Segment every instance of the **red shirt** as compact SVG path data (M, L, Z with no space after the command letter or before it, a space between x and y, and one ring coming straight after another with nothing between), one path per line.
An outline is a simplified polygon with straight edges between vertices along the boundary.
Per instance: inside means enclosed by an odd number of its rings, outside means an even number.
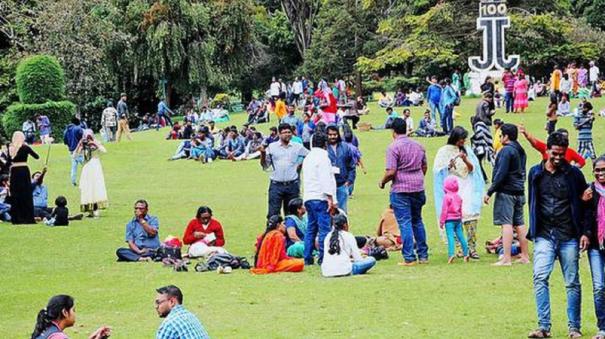
M585 165L585 159L576 151L570 147L568 147L565 155L565 159L569 164L574 163L581 168ZM542 154L543 160L547 160L548 156L547 151L547 144L540 140L536 139L534 144L532 144L533 148L540 152Z
M203 240L203 238L197 238L194 236L194 232L202 232L208 234L213 233L216 237L213 246L223 247L225 243L224 235L222 225L216 220L212 218L209 223L206 227L196 218L190 221L186 229L184 234L183 239L184 244L190 245L199 241Z

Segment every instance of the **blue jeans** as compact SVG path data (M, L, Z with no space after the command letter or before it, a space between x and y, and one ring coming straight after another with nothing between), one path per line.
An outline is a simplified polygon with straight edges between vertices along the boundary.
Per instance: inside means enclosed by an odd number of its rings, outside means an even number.
M506 113L513 112L514 110L514 102L513 93L511 92L505 92L504 101L505 101Z
M73 152L72 151L71 162L71 168L70 175L72 184L75 185L78 183L76 182L77 176L77 168L79 164L82 165L84 161L84 159L83 155L79 155L73 156Z
M558 258L560 263L567 293L567 306L568 328L580 330L581 324L581 287L579 277L579 265L578 267L579 254L578 241L574 239L566 241L559 241L551 237L545 237L539 236L535 239L534 246L534 259L533 275L534 291L536 302L539 328L550 331L551 325L550 298L549 289L549 278L554 266L554 262Z
M422 207L426 202L426 197L424 192L405 193L396 193L392 192L390 195L390 202L400 229L402 244L402 253L403 257L406 262L413 262L419 259L424 260L428 259L428 248L425 229L422 219ZM414 240L416 244L416 255L414 252Z
M453 105L449 105L444 107L444 111L441 114L441 126L443 130L445 133L449 133L453 128Z
M376 263L376 259L373 257L368 257L360 261L354 262L353 261L352 268L352 275L358 275L367 273Z
M467 242L463 232L462 223L459 219L458 221L447 221L445 224L445 228L447 237L448 247L448 257L453 257L455 250L455 236L458 240L462 248L465 257L469 255L469 251Z
M438 103L436 104L430 101L429 102L429 106L431 111L431 115L432 121L441 121L441 114ZM437 120L437 113L439 113L439 120Z
M597 249L592 249L588 251L588 257L590 265L593 285L593 294L595 311L597 320L597 324L600 334L605 334L605 253L600 251Z
M338 202L338 206L340 210L341 208L346 214L347 212L347 205L349 197L349 187L343 185L338 187L337 186L337 190L336 194Z
M324 240L331 229L331 218L328 212L328 205L327 201L321 200L310 200L305 202L305 206L307 213L308 223L304 239L305 244L304 257L305 264L309 265L313 264L313 251L315 247L315 239L319 234L319 257L318 262L320 265L323 260L323 250Z

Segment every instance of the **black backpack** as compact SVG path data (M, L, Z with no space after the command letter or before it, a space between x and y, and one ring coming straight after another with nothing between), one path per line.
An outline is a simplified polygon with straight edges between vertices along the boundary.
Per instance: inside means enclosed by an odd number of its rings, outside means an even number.
M209 270L216 270L220 266L228 266L234 269L240 268L245 269L249 269L250 265L246 258L241 257L237 257L227 253L218 253L211 256L206 263Z

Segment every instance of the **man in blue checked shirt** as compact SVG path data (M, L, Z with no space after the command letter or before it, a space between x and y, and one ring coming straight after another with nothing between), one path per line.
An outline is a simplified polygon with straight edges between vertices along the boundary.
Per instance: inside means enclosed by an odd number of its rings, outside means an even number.
M157 332L156 339L209 339L210 337L201 323L194 314L185 309L182 305L183 297L181 290L173 284L157 289L157 295L155 301L155 308L160 318L165 318Z

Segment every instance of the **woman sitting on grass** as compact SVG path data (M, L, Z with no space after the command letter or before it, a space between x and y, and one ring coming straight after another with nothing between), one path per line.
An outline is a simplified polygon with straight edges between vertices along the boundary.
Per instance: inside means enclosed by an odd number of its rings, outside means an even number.
M299 198L295 198L288 203L288 214L285 219L286 235L286 247L288 256L298 258L303 258L304 252L304 237L307 226L306 210L303 203L303 200Z
M223 247L225 244L224 232L221 223L213 218L211 209L206 206L198 207L196 218L190 221L185 231L183 238L183 242L188 245L190 245L188 252L190 257L203 257L215 253L227 253Z
M301 272L304 268L304 261L301 259L295 259L287 256L285 247L286 241L285 237L286 229L283 222L283 218L277 214L269 218L266 230L264 234L258 238L256 246L255 264L255 268L251 269L252 274L263 274L283 272Z
M63 331L65 328L74 326L76 318L74 300L71 296L65 295L56 295L50 299L45 309L40 310L37 317L36 324L30 339L68 339L68 337ZM106 326L102 326L90 335L88 339L101 339L108 338L111 333L111 329Z
M348 232L348 222L346 216L339 214L333 218L333 229L326 237L324 241L324 248L325 250L323 262L321 268L323 277L333 277L364 274L372 268L376 263L376 259L373 257L362 258L361 254L354 236Z

